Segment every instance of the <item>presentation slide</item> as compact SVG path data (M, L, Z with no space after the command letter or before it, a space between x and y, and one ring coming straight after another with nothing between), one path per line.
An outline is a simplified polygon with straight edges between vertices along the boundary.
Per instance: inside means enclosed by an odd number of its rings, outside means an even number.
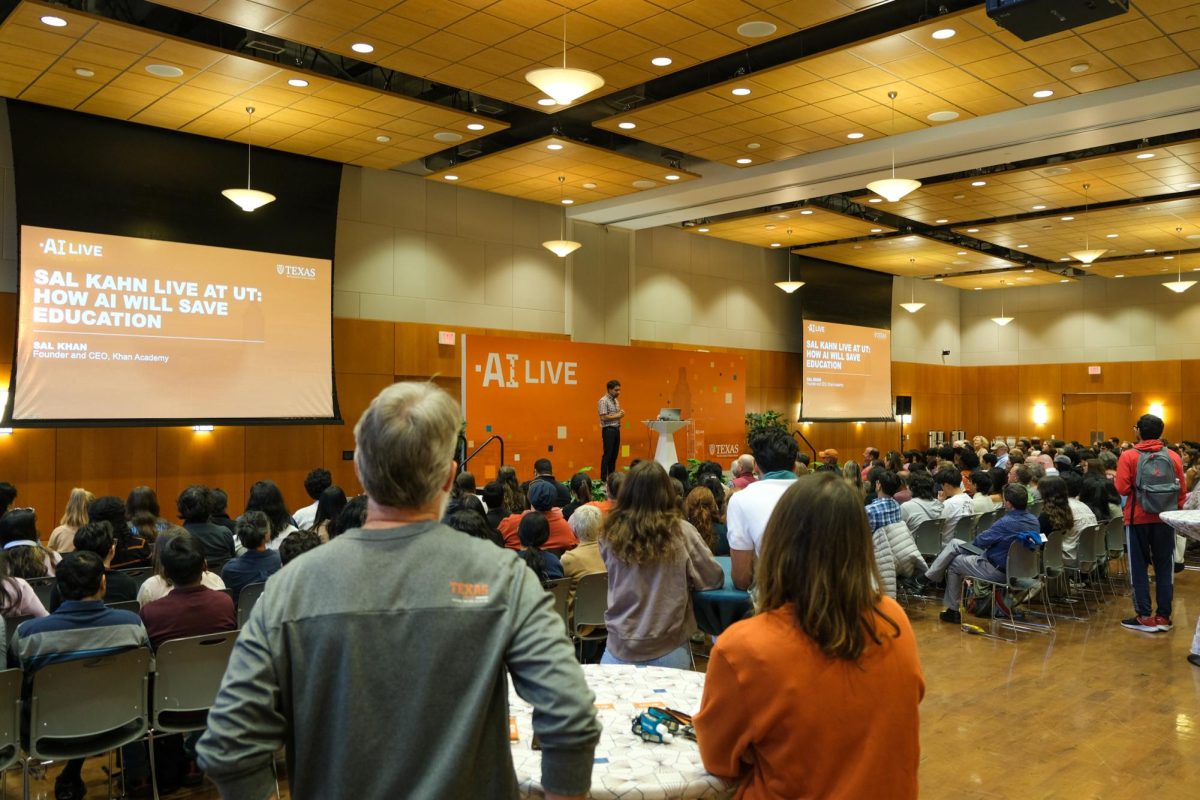
M48 423L86 420L181 421L333 418L331 310L331 264L330 260L27 226L22 226L18 333L12 418L14 422Z
M804 364L801 415L805 420L875 420L892 419L890 330L806 320L804 324Z

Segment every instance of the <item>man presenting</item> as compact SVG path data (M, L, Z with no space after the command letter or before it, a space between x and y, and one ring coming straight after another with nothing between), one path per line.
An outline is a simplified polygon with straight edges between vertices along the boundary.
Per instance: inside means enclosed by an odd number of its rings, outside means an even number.
M616 471L616 463L620 449L620 421L626 413L620 407L618 399L621 392L621 383L616 380L609 380L606 387L607 391L598 401L598 411L602 435L603 450L600 475L601 480L605 480L610 472Z
M368 498L366 523L321 547L320 558L299 558L273 577L241 632L198 749L200 764L227 800L263 800L273 795L272 761L277 750L286 745L291 794L299 798L517 798L518 790L508 735L508 683L533 706L533 731L541 744L541 785L547 799L582 797L590 787L594 752L600 732L591 693L549 595L515 553L455 532L440 523L455 476L454 450L462 413L452 399L433 384L401 382L383 389L356 424L355 470Z

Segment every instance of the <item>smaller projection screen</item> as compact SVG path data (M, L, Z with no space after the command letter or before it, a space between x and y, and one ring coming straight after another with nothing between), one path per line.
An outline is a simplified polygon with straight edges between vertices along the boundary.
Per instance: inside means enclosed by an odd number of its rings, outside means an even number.
M801 413L801 419L816 421L848 421L889 420L893 418L891 407L891 369L890 330L825 322L807 319L803 322L804 336L804 362Z
M93 421L171 422L335 419L331 364L331 262L327 259L29 226L21 226L19 317L12 419L17 425L57 424Z

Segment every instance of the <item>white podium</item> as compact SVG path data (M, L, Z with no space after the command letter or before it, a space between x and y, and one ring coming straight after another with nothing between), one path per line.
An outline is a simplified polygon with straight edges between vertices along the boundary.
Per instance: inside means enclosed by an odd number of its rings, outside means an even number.
M682 420L676 421L646 420L644 422L649 429L658 433L658 439L655 451L654 460L668 470L674 464L678 462L677 450L675 445L674 436L675 432L689 425L689 421Z

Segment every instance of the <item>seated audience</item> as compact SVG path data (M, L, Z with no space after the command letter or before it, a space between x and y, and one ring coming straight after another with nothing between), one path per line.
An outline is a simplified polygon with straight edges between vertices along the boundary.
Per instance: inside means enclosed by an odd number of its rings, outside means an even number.
M872 533L889 525L901 522L902 518L900 506L892 496L900 489L901 482L898 476L882 467L874 467L868 475L868 483L874 497L865 507L870 529Z
M168 537L166 544L160 549L159 562L165 578L173 587L167 594L143 606L139 612L152 647L157 650L161 643L175 639L237 629L237 618L234 602L226 593L208 588L204 583L205 559L203 547L195 537L186 532Z
M6 482L0 482L0 516L6 513L18 495L18 490L13 484Z
M453 488L451 494L451 504L455 499L464 495L477 495L477 489L474 475L466 470L462 470L455 475Z
M522 547L519 556L534 573L543 587L550 581L564 577L560 559L554 553L543 550L550 535L550 527L545 517L538 513L528 513L519 518L518 531L519 540Z
M162 560L162 552L170 540L180 535L189 534L182 526L171 526L158 535L154 544L154 575L144 581L138 591L137 600L142 607L163 597L171 591L172 585L166 575ZM210 570L206 564L201 579L203 585L210 589L217 590L226 589L225 585L219 574Z
M333 522L345 507L348 501L344 491L340 486L332 485L325 488L318 497L315 515L309 528L302 528L302 530L312 529L317 535L320 543L327 543L329 539L329 529Z
M681 485L676 494L681 497L689 491L692 484L691 478L688 473L688 467L681 463L675 462L668 470L669 477L678 481Z
M605 495L605 499L601 501L593 501L588 504L599 508L603 515L607 515L615 506L623 482L627 473L623 471L612 471L608 476L606 480Z
M866 493L861 470L857 462L853 460L848 460L841 468L842 476L853 485L865 501Z
M159 503L155 490L147 485L133 488L126 501L126 511L131 528L148 542L152 543L158 532L164 530L170 523L162 517Z
M729 550L727 528L721 516L719 507L711 489L706 486L701 485L696 487L688 494L684 504L684 516L697 530L714 555L729 555Z
M115 496L102 496L97 498L89 505L88 512L90 522L107 521L111 526L116 542L116 553L111 564L112 569L128 569L149 566L152 561L152 541L130 528L125 502Z
M9 659L10 666L19 666L25 673L24 693L27 704L33 673L49 664L113 654L149 645L146 632L137 613L106 608L102 599L105 593L105 568L100 558L91 552L78 552L59 565L56 582L65 601L52 615L24 622L15 633ZM84 759L68 760L56 779L54 791L56 800L78 800L87 794L81 775ZM126 773L133 772L132 764L126 763ZM97 692L104 687L94 687Z
M618 504L604 521L599 547L609 575L609 605L605 615L608 637L602 663L654 665L686 669L692 665L688 642L693 624L691 591L718 588L724 583L724 572L694 527L679 513L668 475L658 463L646 461L630 470L622 486Z
M490 527L497 530L499 525L509 514L504 502L504 486L498 481L492 481L484 485L481 495L482 500L486 507L487 521Z
M288 512L284 498L277 484L269 480L261 480L254 483L250 491L245 510L247 512L254 511L263 512L270 524L270 534L268 547L272 550L277 550L282 541L292 532L297 529Z
M367 495L359 495L350 499L329 528L329 537L331 541L338 536L347 531L361 527L366 521L368 509Z
M330 471L322 467L311 469L306 476L303 483L306 493L313 502L297 510L292 516L292 521L299 531L313 529L321 495L333 483Z
M533 508L521 514L511 515L501 522L498 530L504 538L506 547L516 550L520 549L519 526L523 518L531 514L539 514L545 518L549 527L549 537L544 549L559 555L575 547L578 543L567 522L563 517L561 509L553 506L558 496L553 486L545 481L534 481L530 483L528 497Z
M994 511L997 506L991 496L991 479L989 473L980 469L975 469L968 476L968 492L971 496L971 513L978 515Z
M12 508L0 517L0 542L10 575L26 579L53 577L61 556L41 545L37 528L36 511L31 508Z
M103 521L84 525L76 534L74 543L76 552L91 552L101 559L105 567L105 579L106 591L103 597L105 603L127 602L136 600L138 592L137 582L127 574L111 570L109 566L115 554L116 546L111 526L108 522ZM57 610L62 600L57 582L51 589L49 607L51 613Z
M19 577L11 576L8 572L6 559L0 557L0 617L9 620L25 616L42 617L48 613L35 591L25 579ZM2 629L6 635L0 642L0 650L7 649L7 634L12 633L11 624Z
M497 470L497 480L503 488L503 505L509 515L522 513L529 508L525 493L519 485L515 468L510 465L504 465Z
M537 482L545 482L555 489L556 494L553 506L560 509L571 501L571 494L566 486L556 479L553 474L553 467L551 461L545 458L540 458L534 462L533 466L535 474L533 478L520 486L528 498L530 486Z
M897 469L893 470L889 468L889 470L895 473L901 481L901 488L892 496L897 503L902 504L912 499L912 492L908 485L909 473L902 469Z
M1039 518L1039 529L1041 533L1048 535L1052 532L1057 531L1064 533L1063 553L1066 558L1068 541L1070 541L1071 552L1074 553L1078 543L1078 535L1075 531L1075 523L1073 510L1069 500L1065 481L1059 476L1048 476L1041 481L1043 507Z
M1028 496L1024 488L1018 485L1008 484L1004 492L1006 514L986 530L976 535L973 546L984 551L984 555L976 555L965 548L962 539L952 539L934 560L926 572L926 578L935 583L945 581L943 603L944 609L938 617L944 622L957 624L961 622L960 608L963 577L976 577L991 581L1004 581L1008 552L1011 543L1023 534L1037 534L1039 521L1026 511Z
M569 487L571 499L562 509L564 519L569 520L576 509L593 501L593 494L592 481L587 472L578 472L570 478Z
M953 539L958 522L961 517L972 515L971 498L962 491L961 484L961 473L953 467L940 468L934 477L935 483L940 486L941 493L940 497L943 507L942 518L944 522L942 533L942 542L944 546Z
M761 548L761 538L769 518L778 500L798 477L791 471L796 460L798 449L795 439L784 431L777 429L768 429L752 436L749 444L762 479L731 495L726 513L731 562L732 582L738 589L748 589L753 581L755 560Z
M312 549L316 548L322 544L318 534L314 531L308 530L300 530L292 533L279 548L278 552L282 566L286 566L289 562Z
M600 553L597 539L603 520L603 516L599 509L594 506L581 506L578 515L573 514L569 524L579 541L579 545L562 556L561 563L564 576L572 579L574 586L583 575L606 572L606 567Z
M224 489L218 488L212 488L210 492L211 512L209 521L227 528L235 537L236 521L228 516L228 496Z
M942 519L943 511L942 502L937 498L933 479L925 469L921 468L909 471L909 487L913 495L913 499L901 504L901 517L912 532L923 522L930 519L937 520Z
M490 526L486 517L475 511L461 509L448 513L443 519L443 523L456 530L467 534L471 536L489 541L501 548L505 547L504 540L498 531Z
M71 552L74 547L74 536L80 527L87 524L88 520L87 508L95 496L83 488L74 488L70 493L63 516L60 520L60 525L51 532L47 547L61 555Z
M832 476L820 475L795 482L781 499L764 535L757 582L757 615L730 627L719 639L711 654L703 699L694 723L703 764L710 773L739 783L739 798L862 798L886 796L890 800L914 800L918 797L919 707L925 688L914 635L906 614L894 600L880 595L868 528L860 497L847 483Z
M192 485L183 490L177 498L177 512L183 523L182 527L189 532L203 550L210 569L218 573L227 561L235 556L236 550L233 536L226 527L211 522L212 499L209 489L202 485Z
M250 584L263 582L283 566L277 550L268 549L271 533L271 526L268 517L262 511L247 511L238 522L237 535L245 551L240 555L226 563L222 571L222 578L227 587L232 591L235 604L243 587Z

